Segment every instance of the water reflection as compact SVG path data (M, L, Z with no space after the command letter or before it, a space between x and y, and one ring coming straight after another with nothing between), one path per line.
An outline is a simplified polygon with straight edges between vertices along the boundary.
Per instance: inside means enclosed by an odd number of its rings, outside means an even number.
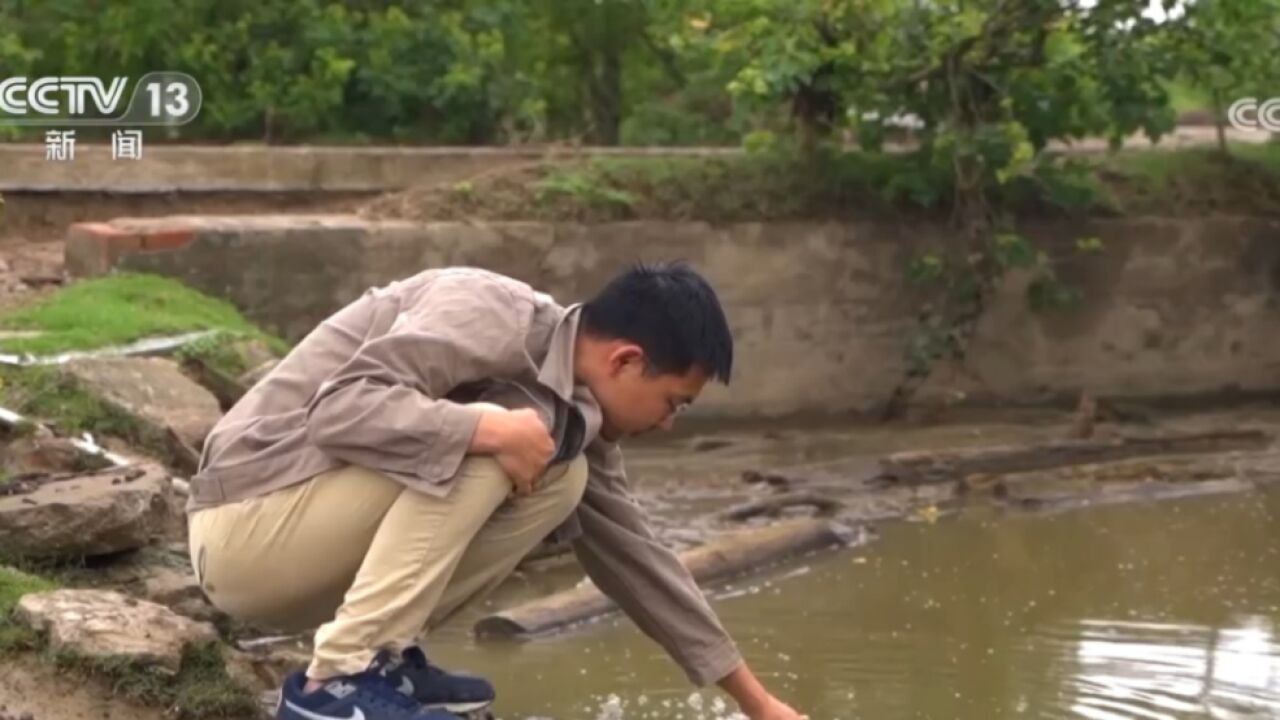
M1237 627L1215 628L1182 625L1092 620L1081 621L1074 652L1078 666L1072 674L1073 695L1070 708L1076 716L1100 720L1147 718L1154 720L1175 720L1189 713L1215 718L1268 718L1280 716L1280 648L1271 619L1259 616L1245 617Z
M1280 489L1264 494L1103 508L1054 516L964 516L932 525L887 525L879 542L853 552L818 556L715 590L716 607L755 669L781 696L817 720L963 720L1084 718L1088 720L1258 720L1280 715L1280 501ZM466 618L431 639L433 656L448 666L482 672L498 683L500 717L572 720L722 720L732 714L713 689L696 693L656 645L616 617L576 633L523 645L473 643Z

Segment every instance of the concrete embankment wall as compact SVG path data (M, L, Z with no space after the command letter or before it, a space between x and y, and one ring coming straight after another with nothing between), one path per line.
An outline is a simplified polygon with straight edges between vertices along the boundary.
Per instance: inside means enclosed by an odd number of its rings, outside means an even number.
M543 161L577 157L704 156L736 153L732 148L583 148L546 146L480 147L352 147L316 146L278 147L247 144L228 146L144 145L142 160L113 160L108 139L78 141L74 162L47 161L44 144L0 144L0 192L103 192L133 194L176 192L382 192L437 182L451 182L481 173Z
M73 226L67 242L68 267L74 274L91 275L119 268L168 274L233 301L255 319L294 340L363 291L427 268L459 264L485 267L520 278L568 302L586 298L620 268L636 260L687 259L704 272L721 292L737 341L737 365L732 390L714 389L700 405L701 414L737 416L876 411L906 371L906 349L919 299L906 276L906 265L923 247L947 238L947 227L899 223L746 223L716 226L703 223L643 221L607 224L370 222L351 216L195 217L123 220ZM1172 398L1280 390L1280 220L1219 216L1200 220L1144 218L1024 225L1026 234L1069 259L1059 269L1064 280L1081 290L1083 302L1071 309L1036 314L1027 308L1025 276L1010 275L981 320L965 368L942 368L929 392L963 396L976 403L1034 403L1071 397L1085 387L1096 394L1140 398ZM1085 255L1070 249L1081 235L1098 235L1103 251Z

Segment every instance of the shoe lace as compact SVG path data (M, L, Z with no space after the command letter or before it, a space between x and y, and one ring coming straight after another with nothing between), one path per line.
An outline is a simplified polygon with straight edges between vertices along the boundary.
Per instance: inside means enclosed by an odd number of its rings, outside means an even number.
M399 692L393 682L385 676L377 672L368 672L359 686L361 699L372 705L391 709L413 715L420 711L420 707L414 699Z

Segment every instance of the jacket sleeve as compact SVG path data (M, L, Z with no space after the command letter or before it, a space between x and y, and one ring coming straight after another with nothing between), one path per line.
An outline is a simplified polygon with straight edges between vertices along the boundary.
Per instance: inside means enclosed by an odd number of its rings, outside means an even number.
M307 426L308 440L328 454L343 461L384 472L412 485L416 482L438 484L454 476L470 445L482 410L443 399L446 394L463 383L515 373L523 356L523 334L513 293L495 282L468 275L439 278L407 307L403 309L385 334L367 340L356 353L323 382L308 406Z
M574 542L574 550L591 580L676 661L695 685L702 686L720 680L742 664L742 657L692 577L676 555L656 539L643 512L628 490L619 447L598 440L587 449L590 472L585 495L575 514L582 532Z

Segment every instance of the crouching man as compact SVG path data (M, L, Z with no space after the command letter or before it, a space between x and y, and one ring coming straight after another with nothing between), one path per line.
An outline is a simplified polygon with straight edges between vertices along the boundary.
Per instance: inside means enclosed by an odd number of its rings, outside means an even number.
M684 264L635 267L618 275L590 302L566 307L514 279L472 268L433 269L367 293L320 324L221 420L206 442L189 507L190 549L197 576L211 603L237 618L282 630L318 627L310 667L286 679L278 712L279 720L440 720L487 707L495 692L485 679L448 673L432 664L416 641L425 632L500 584L524 556L549 534L570 540L589 577L683 668L696 685L717 682L752 720L793 720L801 716L762 687L677 557L657 541L628 491L618 440L669 426L711 378L729 381L733 343L719 300L704 279Z

